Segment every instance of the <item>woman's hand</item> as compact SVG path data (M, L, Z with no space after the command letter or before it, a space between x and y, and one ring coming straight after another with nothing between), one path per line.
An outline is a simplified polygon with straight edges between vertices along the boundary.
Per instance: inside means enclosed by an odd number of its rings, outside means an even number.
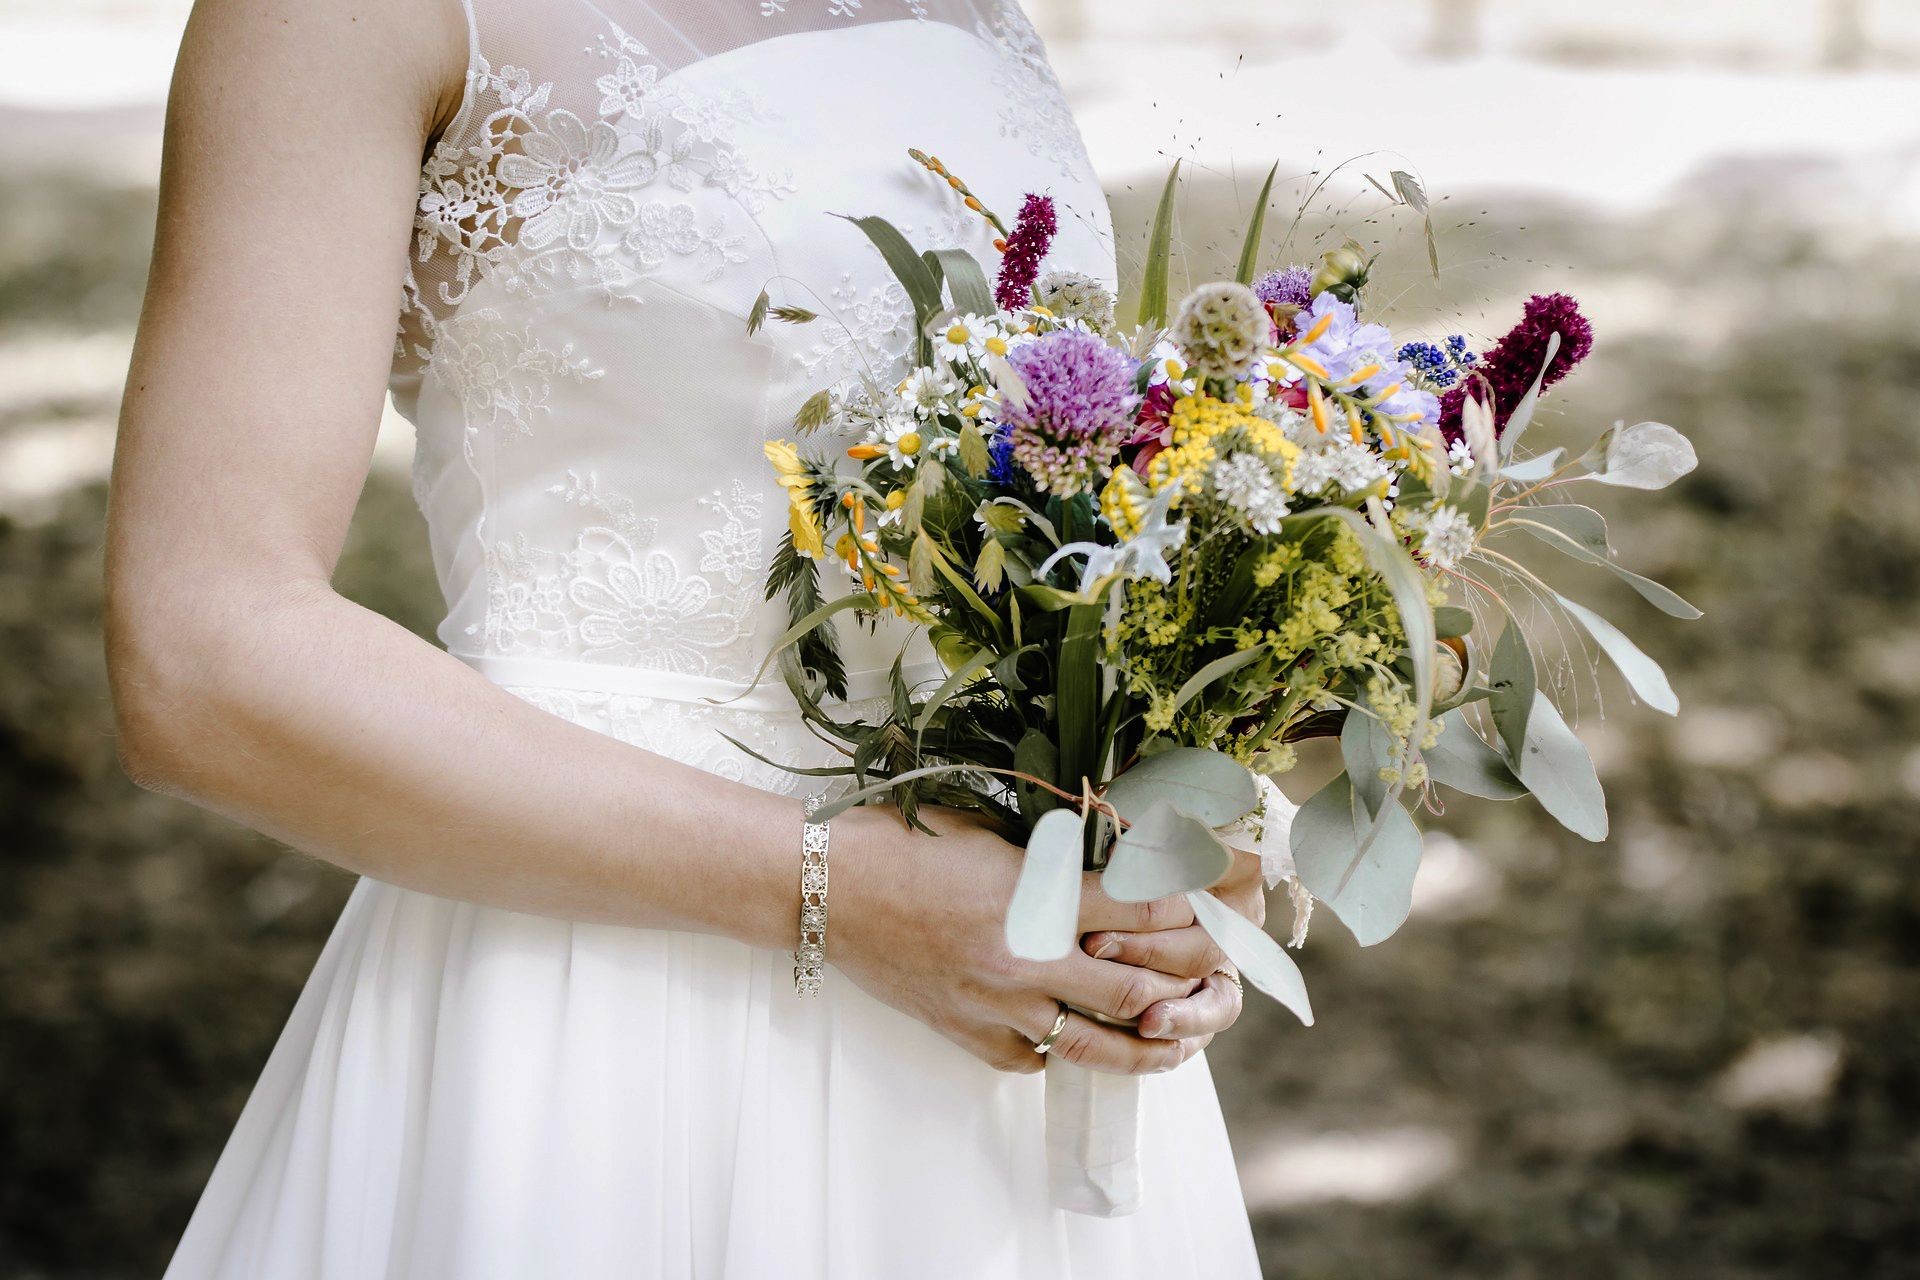
M1183 926L1144 931L1100 928L1083 936L1082 949L1090 958L1139 967L1172 976L1201 980L1202 985L1191 994L1156 1003L1141 1014L1138 1031L1144 1038L1199 1042L1196 1051L1237 1019L1243 1003L1239 986L1222 972L1230 963L1208 933L1195 922ZM1257 925L1265 922L1265 895L1260 858L1251 852L1235 851L1232 869L1209 891Z
M1021 853L983 820L958 810L922 809L922 818L941 835L937 839L906 831L897 815L872 808L852 810L835 820L829 952L832 964L880 1000L924 1022L997 1069L1031 1073L1045 1064L1033 1047L1050 1032L1063 1004L1123 1022L1154 1013L1153 1034L1146 1035L1072 1011L1050 1051L1087 1068L1125 1075L1167 1071L1189 1058L1239 1011L1232 983L1206 974L1179 974L1075 951L1057 962L1029 962L1012 957L1005 944L1005 915L1021 866ZM1189 905L1177 896L1145 904L1122 904L1107 897L1091 873L1083 883L1081 926L1128 939L1172 937L1198 931Z

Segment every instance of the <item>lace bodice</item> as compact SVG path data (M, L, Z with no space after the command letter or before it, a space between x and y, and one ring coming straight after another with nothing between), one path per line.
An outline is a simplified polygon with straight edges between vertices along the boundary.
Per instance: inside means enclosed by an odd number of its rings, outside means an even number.
M1053 194L1063 226L1049 263L1113 281L1112 237L1103 198L1037 36L1011 0L471 0L472 52L464 105L426 160L393 379L395 400L419 430L415 482L449 609L440 636L456 654L565 660L737 682L750 674L786 619L762 600L764 572L783 521L761 450L815 390L853 374L897 379L907 349L908 302L862 234L832 214L887 216L922 248L962 246L994 268L989 233L948 186L907 158L909 146L936 153L1005 216L1028 190ZM747 333L747 316L762 289L820 319ZM849 668L885 666L900 646L889 634L847 628Z

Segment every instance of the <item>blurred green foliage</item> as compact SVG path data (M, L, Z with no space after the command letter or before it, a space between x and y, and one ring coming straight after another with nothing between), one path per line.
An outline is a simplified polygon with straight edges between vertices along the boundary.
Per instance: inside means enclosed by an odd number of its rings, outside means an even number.
M1615 837L1585 846L1526 808L1462 801L1427 825L1459 837L1454 894L1363 955L1328 917L1319 919L1303 956L1321 1023L1307 1032L1262 1001L1210 1053L1249 1185L1268 1274L1302 1280L1416 1277L1903 1277L1920 1257L1920 801L1920 442L1913 411L1920 402L1920 265L1911 249L1840 241L1762 217L1751 201L1709 194L1656 220L1610 221L1565 210L1436 206L1448 276L1434 286L1410 221L1337 219L1389 251L1373 295L1403 325L1422 315L1490 337L1529 287L1589 292L1602 327L1597 357L1539 428L1577 444L1619 415L1660 416L1700 445L1701 471L1669 493L1606 503L1623 556L1708 610L1691 626L1660 619L1598 572L1581 597L1624 622L1672 674L1686 706L1678 723L1637 708L1604 672L1605 719L1584 664L1560 672L1610 784ZM86 485L27 516L0 516L0 798L10 859L0 929L0 1276L111 1277L157 1274L349 886L347 877L179 803L135 790L116 770L99 644L100 484ZM132 325L151 194L23 182L0 188L0 335ZM1367 1204L1317 1198L1268 1196L1267 1160L1291 1138L1336 1133L1439 1133L1456 1157L1438 1177ZM344 591L427 635L438 603L419 522L400 478L375 473L338 579ZM1838 1073L1797 1097L1741 1102L1724 1082L1743 1054L1784 1036L1838 1049ZM1238 219L1230 189L1193 186L1182 208L1182 234L1200 271L1231 265ZM1153 193L1117 192L1117 224L1143 228ZM1301 253L1332 230L1319 217L1295 235ZM31 410L0 416L0 439L34 420ZM1608 332L1605 317L1633 313L1631 332Z

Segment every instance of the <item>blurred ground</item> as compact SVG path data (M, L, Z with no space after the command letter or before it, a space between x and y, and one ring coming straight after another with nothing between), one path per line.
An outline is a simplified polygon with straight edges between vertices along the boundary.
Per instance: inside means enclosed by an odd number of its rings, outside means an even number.
M1764 5L1772 22L1693 19L1682 38L1642 25L1530 29L1501 5L1439 4L1432 11L1482 11L1475 40L1437 61L1432 29L1396 44L1366 110L1330 108L1304 73L1278 85L1286 115L1215 128L1247 90L1231 73L1144 100L1103 101L1095 77L1148 48L1127 0L1073 12L1039 3L1126 231L1142 227L1166 152L1191 160L1180 230L1196 272L1217 270L1271 147L1288 176L1381 144L1397 150L1358 167L1420 166L1439 202L1444 284L1428 281L1414 228L1358 183L1336 182L1292 237L1296 257L1351 232L1387 251L1378 297L1408 333L1498 333L1529 290L1567 286L1583 296L1601 334L1595 358L1539 429L1578 443L1617 417L1661 417L1694 437L1703 467L1674 491L1607 504L1624 557L1706 608L1704 622L1675 624L1600 580L1579 583L1669 669L1686 705L1678 722L1635 708L1615 681L1565 672L1609 787L1616 835L1605 847L1580 844L1526 809L1463 801L1436 819L1414 921L1393 940L1362 955L1331 920L1319 921L1303 956L1321 1023L1305 1032L1262 1003L1211 1053L1269 1273L1277 1278L1897 1277L1920 1268L1920 626L1920 230L1912 214L1920 128L1910 47L1833 44L1834 11L1857 8L1870 35L1888 29L1885 6ZM42 100L0 186L0 830L10 857L0 918L0 1280L156 1275L348 887L346 877L124 781L114 765L97 634L101 484L151 228L152 53L179 4L78 0L58 20L115 29L129 75L56 104L0 78L0 101ZM438 608L397 430L387 432L340 577L341 589L425 634ZM1261 76L1299 47L1322 62L1351 57L1352 29L1313 4L1279 36L1242 24L1226 1L1185 35L1225 67L1229 41ZM0 30L17 36L52 7L0 0ZM1526 145L1502 158L1477 141L1506 113ZM1582 104L1575 134L1541 125L1542 105ZM1405 136L1421 94L1446 129ZM1428 5L1373 3L1369 14L1428 13ZM1173 41L1170 66L1205 63Z

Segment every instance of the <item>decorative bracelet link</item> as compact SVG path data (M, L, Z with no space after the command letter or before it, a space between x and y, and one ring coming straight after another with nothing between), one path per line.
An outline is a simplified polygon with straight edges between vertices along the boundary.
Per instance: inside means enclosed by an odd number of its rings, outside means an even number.
M807 801L805 811L807 819L803 827L799 929L799 945L793 954L795 994L799 996L818 996L822 986L826 952L829 832L828 824L812 822L812 817L825 802L825 795L815 795Z

